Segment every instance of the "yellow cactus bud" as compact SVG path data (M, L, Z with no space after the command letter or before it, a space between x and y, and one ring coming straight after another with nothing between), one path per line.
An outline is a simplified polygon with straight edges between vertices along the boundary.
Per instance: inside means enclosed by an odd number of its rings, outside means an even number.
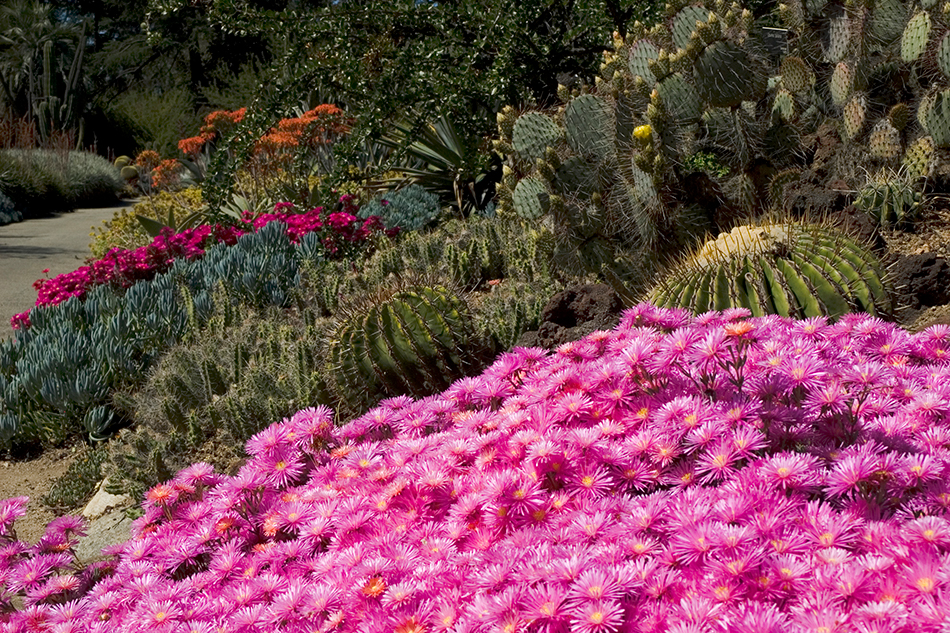
M636 127L633 133L634 137L641 141L647 141L651 139L652 135L652 127L648 124L647 124Z

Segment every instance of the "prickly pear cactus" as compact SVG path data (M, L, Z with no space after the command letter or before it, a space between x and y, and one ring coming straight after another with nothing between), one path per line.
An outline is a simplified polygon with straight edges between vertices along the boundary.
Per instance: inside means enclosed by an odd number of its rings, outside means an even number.
M886 160L895 159L900 156L902 148L900 134L898 130L892 125L888 119L884 119L876 123L869 136L869 150L871 155L876 158Z
M932 137L935 144L939 147L950 147L950 90L944 90L922 100L918 112L918 120L926 132Z
M825 315L835 317L853 311L866 311L872 314L889 314L892 307L882 265L872 253L836 230L817 225L780 222L740 226L709 241L675 267L647 294L647 300L662 306L686 308L695 313L745 306L755 315L776 314L801 318Z
M915 15L909 22L903 32L900 53L902 59L906 62L912 62L918 59L927 46L930 35L932 25L930 16L925 10Z
M908 147L902 162L908 181L913 183L922 178L928 177L932 169L935 151L935 146L932 138L924 136L918 139Z
M556 144L561 132L560 128L547 116L541 113L530 112L518 117L511 132L512 144L515 150L525 160L534 161L543 156L546 149Z

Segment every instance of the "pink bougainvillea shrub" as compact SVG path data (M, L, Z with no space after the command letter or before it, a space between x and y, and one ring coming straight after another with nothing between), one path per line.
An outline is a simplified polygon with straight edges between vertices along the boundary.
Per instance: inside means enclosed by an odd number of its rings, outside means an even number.
M502 631L555 632L942 632L950 619L950 451L950 327L936 326L915 336L867 315L848 315L831 325L821 319L750 318L740 310L698 316L641 305L626 312L619 327L563 346L554 353L522 347L503 355L482 375L461 380L439 395L419 400L394 398L339 428L326 408L306 409L254 436L246 445L251 459L231 478L198 463L149 491L129 542L111 549L112 558L91 572L67 573L64 558L46 551L69 552L70 536L54 525L45 550L10 544L0 556L5 591L26 596L22 610L7 610L1 631L311 632L330 631L421 633ZM20 505L9 502L0 513L4 533Z
M395 236L399 228L386 230L379 216L370 216L364 220L356 217L352 196L342 196L339 210L328 210L321 207L298 213L292 203L278 203L272 213L258 214L246 213L237 226L202 225L175 233L167 226L150 244L133 250L118 248L111 249L101 258L71 272L37 280L33 285L37 292L36 306L56 305L73 297L84 298L95 286L108 285L124 289L169 270L177 258L196 259L204 255L207 248L215 244L233 245L241 235L257 230L274 221L283 222L292 241L297 242L304 234L317 233L325 256L329 259L354 258L364 250L374 235ZM11 324L14 329L29 327L29 310L12 317Z

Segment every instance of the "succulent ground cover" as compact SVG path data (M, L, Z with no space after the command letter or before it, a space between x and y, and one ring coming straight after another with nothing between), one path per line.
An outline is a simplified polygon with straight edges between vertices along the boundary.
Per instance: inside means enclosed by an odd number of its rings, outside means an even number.
M868 315L848 315L831 325L824 319L749 318L743 309L692 316L643 304L627 311L616 330L596 333L553 351L516 347L477 377L462 379L437 396L394 398L339 428L326 408L305 409L255 435L246 446L251 459L232 477L198 463L149 491L130 541L113 549L108 560L78 572L70 570L70 548L83 527L77 519L60 518L32 548L16 542L10 529L25 500L3 502L5 595L23 595L24 610L8 610L4 630L95 631L333 630L474 631L502 629L543 631L939 631L946 614L947 498L950 328L940 325L914 336Z
M324 255L328 258L351 256L360 250L374 233L383 231L382 221L376 216L370 216L360 221L353 213L357 210L347 195L340 200L344 208L330 211L320 207L302 213L295 212L293 203L279 203L271 213L255 214L246 213L236 225L205 224L176 233L167 227L148 245L133 249L111 248L100 258L69 273L65 273L49 279L39 279L34 285L38 292L36 306L56 305L74 297L82 299L95 287L105 285L126 289L140 281L148 280L169 269L176 259L196 259L204 255L207 247L214 244L234 245L241 235L257 230L274 221L279 221L286 225L288 235L295 243L304 235L316 232ZM11 323L14 328L29 327L29 310L14 316ZM385 231L391 236L397 233L397 229Z

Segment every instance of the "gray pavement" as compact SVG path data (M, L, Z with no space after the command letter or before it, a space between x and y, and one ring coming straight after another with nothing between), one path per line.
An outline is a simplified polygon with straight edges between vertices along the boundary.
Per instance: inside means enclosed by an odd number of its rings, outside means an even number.
M114 207L97 209L80 209L72 212L56 214L48 218L30 219L0 227L0 338L6 338L12 335L10 320L12 316L33 306L36 300L36 292L32 285L34 281L44 276L42 270L48 268L50 277L73 271L84 264L85 259L90 256L89 246L92 227L99 227L124 205L132 205L131 200Z

